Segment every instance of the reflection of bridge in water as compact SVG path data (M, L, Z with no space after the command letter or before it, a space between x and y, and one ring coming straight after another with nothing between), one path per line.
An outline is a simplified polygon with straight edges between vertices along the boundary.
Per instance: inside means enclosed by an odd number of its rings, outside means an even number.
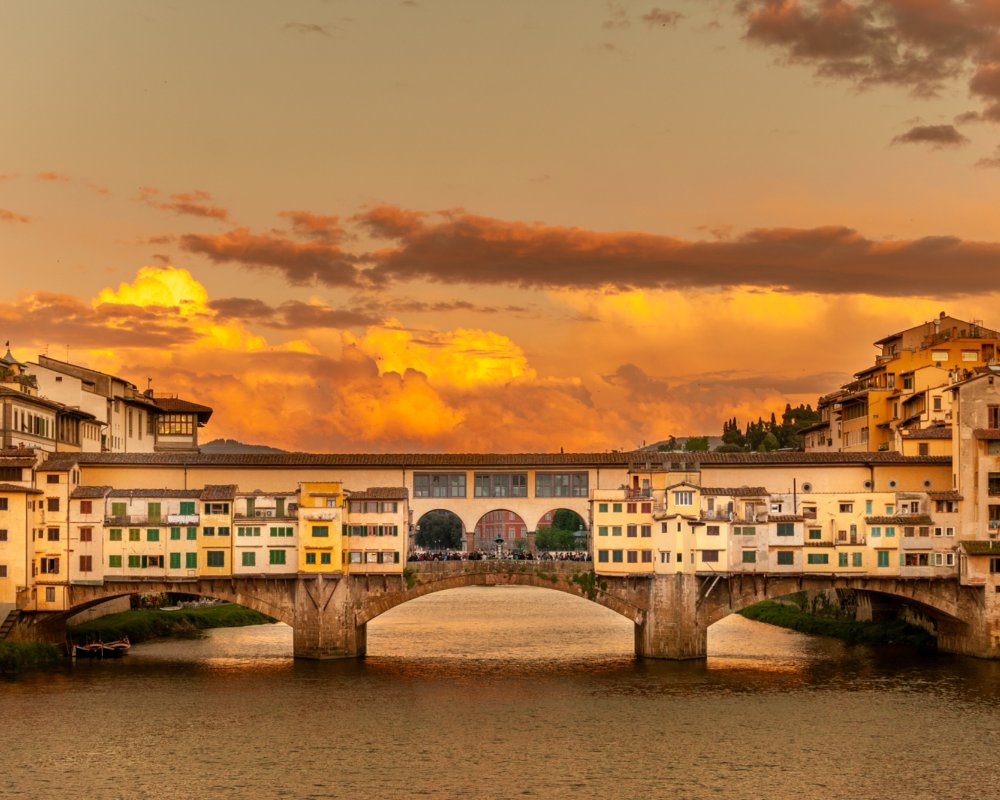
M403 575L302 575L154 580L107 579L102 583L68 586L70 611L28 616L21 620L21 638L40 637L61 640L67 617L110 598L137 593L175 592L217 598L260 611L294 627L294 656L310 658L347 658L366 654L366 623L395 606L438 591L468 586L524 585L562 591L614 610L635 623L635 651L638 656L671 659L703 658L706 654L708 626L725 616L753 604L805 590L849 589L912 607L934 623L940 650L996 658L995 636L1000 632L1000 601L981 587L962 586L955 578L915 578L789 574L696 574L596 576L591 562L482 560L468 561L417 562L409 564Z

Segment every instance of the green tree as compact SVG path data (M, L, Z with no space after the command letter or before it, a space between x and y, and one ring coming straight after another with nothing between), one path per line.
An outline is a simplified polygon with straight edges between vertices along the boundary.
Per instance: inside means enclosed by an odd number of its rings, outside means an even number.
M415 538L416 544L420 547L428 549L460 549L462 545L463 526L461 520L452 512L441 510L427 512L419 521L418 525L419 529Z
M702 437L689 437L685 443L684 448L685 452L707 452L709 449L709 443L707 435Z
M550 527L542 527L537 530L535 534L535 547L539 550L573 550L576 546L576 538L573 531Z
M569 509L559 509L554 512L551 528L574 532L583 528L583 521L579 514Z

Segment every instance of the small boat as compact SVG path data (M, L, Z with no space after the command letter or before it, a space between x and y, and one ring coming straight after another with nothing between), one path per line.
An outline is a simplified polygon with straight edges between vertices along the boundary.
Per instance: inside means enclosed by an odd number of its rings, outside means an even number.
M127 653L130 648L130 643L126 635L119 639L108 642L99 641L82 644L74 643L71 648L71 654L73 658L79 657L94 658L110 658L119 657Z

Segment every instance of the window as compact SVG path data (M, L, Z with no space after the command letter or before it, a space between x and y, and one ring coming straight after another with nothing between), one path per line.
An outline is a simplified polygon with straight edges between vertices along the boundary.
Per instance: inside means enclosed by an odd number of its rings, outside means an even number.
M756 534L756 528L753 526L734 526L733 531L734 535L741 536L751 536Z
M598 526L598 535L601 536L607 536L608 534L608 526Z
M809 553L807 556L807 564L824 565L829 563L829 555L826 553Z
M747 564L755 564L757 561L757 552L754 550L742 550L742 563Z
M59 557L44 557L40 559L40 572L43 574L55 574L59 572Z
M273 549L269 551L269 563L272 565L286 565L286 551L283 549Z
M957 510L957 502L952 500L937 500L935 503L935 507L936 513L955 513Z
M79 529L80 541L83 542L89 542L93 541L93 528L89 527L83 527Z
M933 396L932 401L933 411L942 411L942 396Z
M859 552L852 553L852 566L857 567L863 567L863 553Z
M229 503L225 502L212 502L210 503L206 503L204 507L204 513L211 515L225 515L229 514Z
M786 522L782 523L777 523L777 536L793 536L795 532L794 529L794 523Z
M707 525L706 528L706 535L713 536L718 536L720 533L720 526L716 525Z
M535 497L589 497L589 482L588 473L584 472L562 473L553 473L537 472L536 477Z
M0 542L8 542L8 529L0 529Z
M643 538L651 538L651 524L644 524L640 526L640 536Z
M186 532L186 536L187 540L197 540L197 527L188 527Z
M279 527L270 527L270 536L275 537L291 537L293 534L293 527L279 526Z
M157 420L157 435L162 436L182 435L193 436L196 425L196 419L194 415L184 414L160 414Z
M612 536L622 536L622 526L612 526L611 529Z
M46 507L49 512L58 512L60 508L60 502L59 498L50 497L46 499Z
M320 552L320 565L332 565L332 554L329 552Z
M474 497L527 497L527 473L476 473L474 477Z
M783 504L780 502L772 502L770 505L770 513L775 514L779 514L782 512Z
M631 538L636 538L638 533L637 525L633 524L626 525L627 536Z
M60 541L60 529L51 527L47 529L47 540L51 542Z
M932 361L937 362L944 362L948 361L949 356L949 352L946 350L932 350Z
M122 555L109 555L109 568L116 569L121 568L122 564Z
M185 553L185 567L188 569L195 569L197 566L197 553L193 552Z
M895 528L892 526L885 526L885 538L891 538L895 536Z
M693 492L691 491L682 490L672 492L674 505L685 506L689 506L693 504Z
M889 559L890 553L886 550L877 550L877 567L881 568L885 568L889 566Z
M329 537L329 526L323 526L315 525L311 527L311 535L314 537Z
M122 541L122 529L109 529L109 541Z
M169 553L169 565L171 569L180 569L181 563L181 553Z
M598 507L599 513L607 513L609 509L609 503L599 503Z
M203 536L209 536L215 537L215 530L214 526L207 526L203 528Z
M599 563L607 563L609 560L609 551L606 549L600 549L597 554Z
M122 502L111 502L111 510L112 516L117 517L124 517L127 513L127 507L126 503Z
M137 542L141 540L141 533L140 529L136 528L137 529L129 529L129 542Z
M623 551L618 549L612 551L612 563L623 563Z
M80 513L88 515L93 513L93 505L92 501L88 500L80 501Z
M131 569L136 569L140 568L141 560L140 555L128 555L128 567Z
M865 514L870 516L873 512L873 501L869 499L865 501Z
M7 566L2 564L0 564L0 578L7 578L8 576L7 570Z
M838 554L838 567L848 567L848 554L843 552Z
M79 572L91 572L93 569L93 557L90 555L81 555L79 558Z
M652 513L652 503L646 502L641 503L640 511L644 514L648 514Z
M316 565L316 552L307 552L305 555L305 563L308 565Z
M208 551L206 554L206 567L225 567L225 551Z
M808 531L808 538L811 540L822 540L822 529L816 528L810 528Z
M48 484L59 484L59 474L49 474L46 476Z
M226 526L220 526L217 530L218 536L230 536L230 527Z
M0 511L8 511L8 498L2 497L0 500Z
M195 501L181 501L179 505L180 505L179 510L180 515L190 516L195 514Z
M637 513L638 504L634 502L630 502L626 504L626 513L633 514Z
M147 529L147 542L157 542L160 540L159 535L160 532L159 529Z
M701 554L703 564L704 563L717 563L719 560L719 550L704 550Z
M56 592L54 587L46 587L45 592L45 598L46 602L55 602L56 598Z
M416 473L414 477L414 497L466 497L466 475L462 473Z
M839 513L853 513L853 503L849 502L839 502Z
M612 513L621 513L623 509L623 503L612 503Z
M794 551L776 551L776 562L778 565L789 566L794 565Z
M180 540L181 536L181 527L170 527L170 540Z
M241 562L243 567L253 567L257 564L255 564L256 553L252 551L248 552L243 552Z
M629 550L626 554L627 563L638 563L638 551L633 550Z

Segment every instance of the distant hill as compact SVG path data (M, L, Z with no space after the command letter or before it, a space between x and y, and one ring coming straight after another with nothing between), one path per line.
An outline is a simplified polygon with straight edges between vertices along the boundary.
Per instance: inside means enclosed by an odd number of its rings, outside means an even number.
M707 436L709 449L713 451L723 443L721 436ZM660 446L669 446L669 440L662 440L645 446L638 449L657 451ZM689 438L701 438L699 437L688 437L675 437L675 445L677 450L683 450L686 443Z
M272 453L276 454L288 452L280 449L264 445L247 444L231 439L215 439L200 446L201 452L211 454L257 453Z

